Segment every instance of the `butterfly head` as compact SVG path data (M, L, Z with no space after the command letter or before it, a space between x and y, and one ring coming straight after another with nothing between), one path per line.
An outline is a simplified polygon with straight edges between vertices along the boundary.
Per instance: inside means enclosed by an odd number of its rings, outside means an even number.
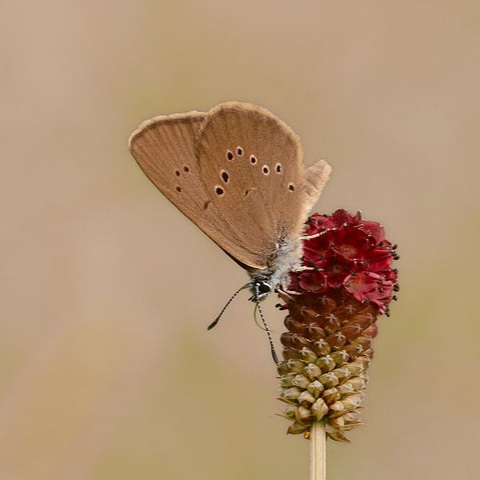
M300 264L301 250L302 245L298 236L286 236L279 238L276 248L268 262L267 268L263 269L247 269L251 279L249 286L251 294L250 301L257 302L264 300L270 292L275 291L277 287L286 288L290 282L289 277L289 272L296 269Z
M265 299L272 290L272 286L267 279L254 279L249 283L249 288L252 295L249 299L251 301L257 303Z

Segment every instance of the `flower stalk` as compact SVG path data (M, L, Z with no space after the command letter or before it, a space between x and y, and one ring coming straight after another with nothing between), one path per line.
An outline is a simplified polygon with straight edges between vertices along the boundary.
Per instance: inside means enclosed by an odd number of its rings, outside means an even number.
M321 422L316 422L312 425L310 437L310 480L326 480L326 436L324 428Z

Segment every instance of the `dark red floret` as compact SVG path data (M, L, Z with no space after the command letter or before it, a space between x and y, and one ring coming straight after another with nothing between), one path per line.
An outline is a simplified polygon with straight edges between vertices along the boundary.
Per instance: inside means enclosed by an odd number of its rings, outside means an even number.
M370 302L378 308L380 313L388 312L388 305L393 297L393 292L398 290L396 270L392 268L393 260L397 258L395 250L396 246L385 240L384 229L378 222L366 221L362 219L360 213L353 215L343 210L337 210L331 215L314 214L308 219L306 236L318 236L304 241L303 266L308 268L300 272L291 273L290 290L300 293L326 294L335 289L346 292L361 302Z

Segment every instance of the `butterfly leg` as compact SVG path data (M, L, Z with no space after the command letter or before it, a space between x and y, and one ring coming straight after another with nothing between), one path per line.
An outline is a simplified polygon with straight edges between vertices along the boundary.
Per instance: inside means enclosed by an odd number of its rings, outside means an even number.
M319 237L325 234L328 230L327 231L326 229L321 232L311 235L302 236L301 235L300 240L304 241L314 239Z
M297 273L299 272L310 271L319 271L319 268L315 267L301 266L299 267L297 267L291 271Z
M279 295L289 297L291 300L292 296L296 296L301 295L301 293L296 291L281 288L277 288L276 291Z

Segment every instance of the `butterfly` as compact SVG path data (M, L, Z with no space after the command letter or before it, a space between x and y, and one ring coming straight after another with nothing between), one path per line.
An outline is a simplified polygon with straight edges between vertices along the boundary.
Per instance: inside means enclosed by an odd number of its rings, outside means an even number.
M158 189L183 213L249 274L251 280L242 288L249 288L252 300L258 305L271 291L288 285L288 273L300 267L302 251L301 239L308 213L319 197L330 175L331 167L324 159L307 168L303 165L301 144L298 137L287 124L262 107L240 102L227 102L218 105L207 112L192 111L187 113L157 116L142 123L129 139L129 149L142 170Z

